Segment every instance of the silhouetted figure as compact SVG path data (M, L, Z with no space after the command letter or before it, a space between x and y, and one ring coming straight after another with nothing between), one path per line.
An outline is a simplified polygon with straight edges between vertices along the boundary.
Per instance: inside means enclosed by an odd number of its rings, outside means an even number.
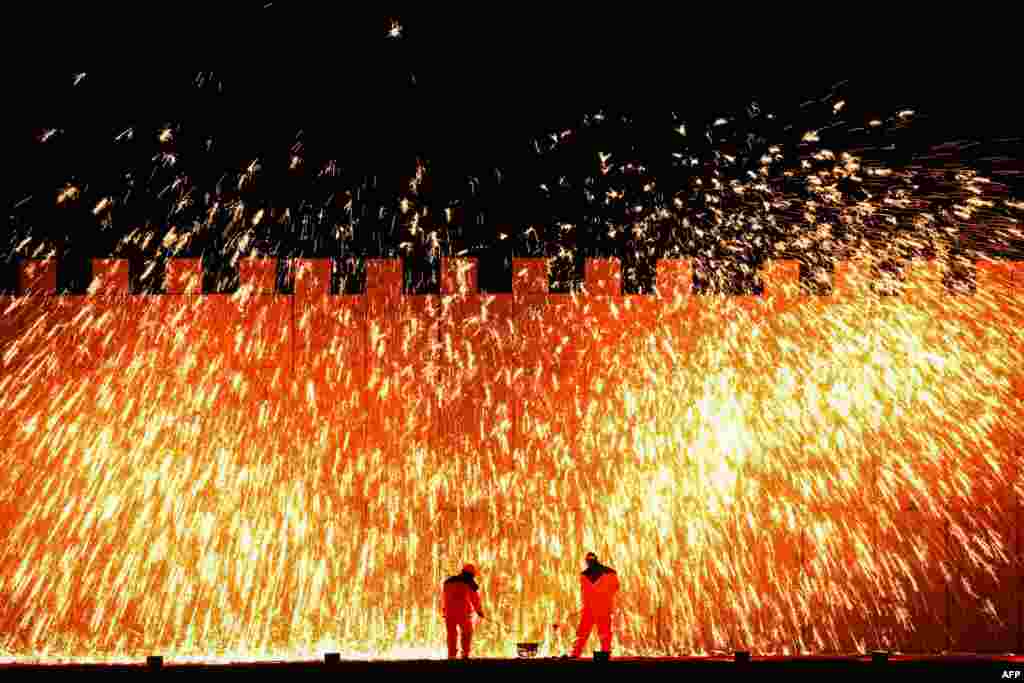
M460 574L447 578L443 584L442 605L442 614L446 624L447 634L448 658L455 659L457 655L457 641L461 640L462 659L469 658L473 631L473 612L484 619L479 594L479 587L475 580L476 570L473 564L465 564Z
M611 623L615 605L615 599L620 587L618 576L614 569L601 564L594 552L586 554L587 569L581 573L581 587L582 609L581 619L571 657L579 658L593 628L597 626L602 651L611 652L612 632Z

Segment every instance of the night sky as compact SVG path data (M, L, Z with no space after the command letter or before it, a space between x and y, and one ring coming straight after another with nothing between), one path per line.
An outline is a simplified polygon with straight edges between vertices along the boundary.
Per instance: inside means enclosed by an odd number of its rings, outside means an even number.
M955 18L899 21L848 9L845 16L792 18L729 8L675 14L591 15L481 10L368 16L278 3L254 3L251 10L224 17L167 11L155 16L65 10L61 20L23 19L26 35L47 37L57 52L44 62L27 59L12 72L16 119L4 288L14 289L16 247L29 237L52 245L59 259L58 288L68 293L85 292L90 258L115 255L132 259L132 289L156 291L160 265L141 281L146 260L173 255L131 236L134 230L185 230L208 217L209 206L243 201L246 218L264 209L252 246L275 256L352 257L347 268L357 275L334 287L360 292L361 258L406 256L408 288L426 293L437 288L437 269L407 237L397 205L421 167L416 203L436 217L452 210L441 239L441 252L481 258L480 286L487 291L511 290L511 256L550 256L567 247L574 255L552 279L555 290L580 279L585 256L618 256L627 261L625 292L649 292L656 258L698 255L755 262L780 254L775 236L739 255L718 249L719 242L745 238L710 229L699 239L678 228L678 213L638 243L628 229L638 205L643 215L682 196L686 215L703 216L689 188L725 155L739 158L722 176L742 179L771 144L799 152L806 130L821 130L821 144L898 168L921 163L931 169L968 165L998 180L1019 197L1021 145L1008 45L988 30L984 50L965 40L984 37ZM221 216L173 256L203 256L207 291L231 289L235 278L225 262L230 240ZM1013 255L1015 245L989 243L976 229L965 244L983 251ZM122 46L119 60L93 69L82 56ZM949 197L940 172L923 191ZM913 126L887 120L902 109L914 111ZM63 186L78 190L71 201L52 201ZM128 40L104 46L104 30ZM800 191L781 177L774 192ZM886 118L887 125L865 131L863 122ZM599 154L609 155L611 168L600 174ZM622 191L621 201L603 202L608 191ZM152 42L152 49L135 52L135 41ZM282 263L281 289L288 291L287 266ZM111 198L108 212L94 210L104 198ZM188 186L188 206L177 206Z

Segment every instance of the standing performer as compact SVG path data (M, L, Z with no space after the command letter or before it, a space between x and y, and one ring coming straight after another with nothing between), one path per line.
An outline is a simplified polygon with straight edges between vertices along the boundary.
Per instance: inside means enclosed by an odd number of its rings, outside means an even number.
M442 603L442 615L446 623L447 633L448 659L455 659L457 654L458 631L461 632L462 659L469 659L473 630L472 616L474 611L480 618L484 617L482 610L478 584L475 582L476 570L473 564L465 564L460 574L447 578L443 584Z
M600 563L595 553L591 552L586 555L587 568L581 575L582 614L574 647L570 656L574 658L579 658L594 626L597 625L602 651L610 653L612 638L612 616L614 611L615 597L620 587L619 579L615 570Z

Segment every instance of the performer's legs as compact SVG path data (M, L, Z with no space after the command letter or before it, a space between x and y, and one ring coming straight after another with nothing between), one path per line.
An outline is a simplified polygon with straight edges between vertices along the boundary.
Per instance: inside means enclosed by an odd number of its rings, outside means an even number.
M584 610L581 616L581 620L577 632L577 637L572 652L572 657L580 657L594 625L594 620L593 616L589 610Z
M457 655L456 646L457 648L457 620L450 618L446 618L445 621L447 632L447 637L448 659L455 659Z
M471 617L467 617L460 625L461 631L461 636L462 658L469 658L473 633L473 625Z
M611 614L597 616L595 619L601 644L602 651L607 652L611 652L612 634Z

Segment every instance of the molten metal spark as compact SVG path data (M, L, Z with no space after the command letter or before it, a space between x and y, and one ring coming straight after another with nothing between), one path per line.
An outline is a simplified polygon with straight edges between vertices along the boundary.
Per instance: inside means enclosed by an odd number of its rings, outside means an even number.
M1000 285L955 298L929 272L887 280L903 297L875 295L870 275L916 242L937 241L939 267L954 264L921 196L906 191L924 172L872 167L853 201L840 188L860 164L853 155L810 154L774 171L784 153L774 146L756 153L764 172L735 182L719 177L729 158L693 184L709 211L676 216L680 240L733 234L727 245L740 252L760 242L761 226L772 226L781 245L825 245L841 224L849 251L834 263L839 290L833 297L798 298L795 283L761 297L695 297L660 282L657 297L555 297L542 308L461 288L442 302L405 299L396 310L376 314L363 299L260 297L249 284L233 296L89 298L41 297L36 308L4 304L15 333L3 356L0 477L0 651L11 656L118 662L156 651L184 661L315 657L328 648L350 657L440 657L443 636L435 602L441 579L467 558L479 564L491 622L477 633L477 653L506 656L516 639L543 639L545 625L577 618L579 553L591 548L619 570L623 580L617 651L645 655L745 648L765 653L864 649L867 642L897 643L923 619L921 592L945 587L981 595L974 584L999 574L1010 562L1008 511L1021 487L1018 448L1024 416L1022 306ZM639 249L669 213L640 189L655 186L643 165L623 163L615 174L639 174L639 184L604 188L605 196L641 210L628 229ZM963 172L946 196L974 218L1017 206L994 184ZM893 207L917 216L915 238L876 242ZM253 235L241 201L231 205L233 243L241 253ZM802 192L775 189L782 174ZM781 226L799 223L813 228L790 235ZM412 237L437 240L426 225ZM420 162L411 190L425 178Z

